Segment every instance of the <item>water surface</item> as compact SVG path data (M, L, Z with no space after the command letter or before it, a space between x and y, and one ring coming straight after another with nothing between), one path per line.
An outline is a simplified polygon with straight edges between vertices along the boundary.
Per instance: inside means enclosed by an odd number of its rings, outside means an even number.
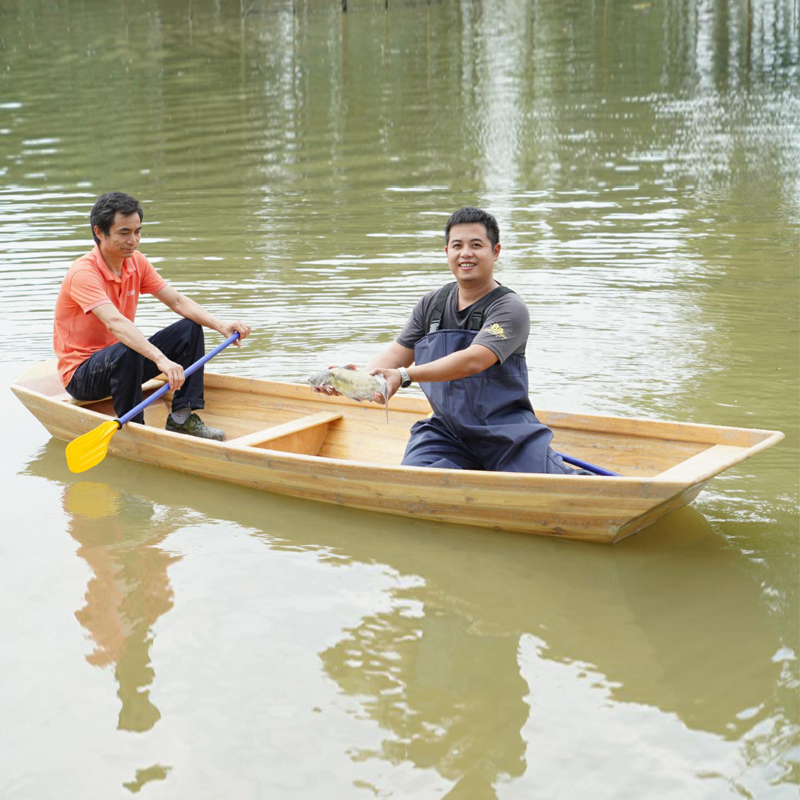
M800 776L798 529L798 281L800 265L800 10L793 0L621 4L586 0L391 2L351 0L345 16L339 2L257 0L242 19L239 2L140 0L60 4L28 0L0 6L0 373L5 387L30 364L51 357L52 308L65 268L91 246L87 215L97 195L111 188L131 192L145 203L144 251L169 281L223 317L246 319L255 329L245 348L215 360L216 371L296 381L330 362L365 363L391 341L420 294L448 280L441 231L449 212L464 204L485 206L499 218L503 248L497 276L527 300L533 323L527 356L536 407L784 430L785 442L715 479L696 503L613 548L434 525L265 495L108 458L90 474L70 475L62 450L8 392L4 393L3 495L11 523L0 543L1 717L12 721L0 739L0 795L11 798L66 797L369 797L795 798ZM171 321L168 311L144 299L137 320L148 333Z

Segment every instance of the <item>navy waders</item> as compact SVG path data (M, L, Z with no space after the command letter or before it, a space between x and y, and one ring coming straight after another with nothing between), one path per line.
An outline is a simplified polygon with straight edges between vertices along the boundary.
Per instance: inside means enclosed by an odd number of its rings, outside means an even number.
M481 373L457 380L420 384L434 411L433 416L413 424L402 465L455 469L564 474L574 473L550 447L553 432L536 418L528 397L528 376L525 356L511 355L503 364L497 362ZM465 329L439 329L448 294L458 285L454 283L442 288L437 296L429 333L417 342L414 349L416 365L428 363L468 347L482 327L485 308L500 296L511 291L506 287L499 287L474 304Z

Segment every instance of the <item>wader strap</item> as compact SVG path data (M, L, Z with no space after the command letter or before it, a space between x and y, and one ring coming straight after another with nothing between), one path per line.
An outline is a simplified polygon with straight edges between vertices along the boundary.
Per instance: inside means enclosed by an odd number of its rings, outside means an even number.
M438 330L440 326L444 310L448 297L457 285L457 281L446 285L440 289L437 295L429 328L428 333L432 333Z
M488 305L508 293L513 293L513 290L505 286L499 286L476 302L473 306L468 319L466 330L475 331L480 331L483 324L484 313ZM445 306L451 293L457 286L457 281L443 286L437 294L428 333L433 333L439 329L443 315Z
M513 290L505 286L499 286L475 303L470 313L466 329L470 331L480 331L483 325L484 314L487 307L493 302L508 293L513 293Z

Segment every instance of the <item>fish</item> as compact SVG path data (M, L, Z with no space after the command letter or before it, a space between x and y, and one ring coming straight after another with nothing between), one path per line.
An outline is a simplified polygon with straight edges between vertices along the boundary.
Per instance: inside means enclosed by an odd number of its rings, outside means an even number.
M386 380L382 375L371 375L365 371L346 368L333 367L313 374L306 381L313 387L331 387L348 398L358 401L373 400L373 394L377 392L383 395L386 413L386 421L388 425L388 392Z

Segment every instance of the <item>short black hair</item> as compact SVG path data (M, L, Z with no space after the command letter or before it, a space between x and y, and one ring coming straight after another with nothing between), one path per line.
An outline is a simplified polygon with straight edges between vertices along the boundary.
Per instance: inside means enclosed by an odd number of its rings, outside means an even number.
M143 210L139 201L131 196L120 192L108 192L99 197L91 210L90 221L93 239L98 245L100 242L94 231L96 225L104 234L108 235L115 218L117 212L127 216L133 213L138 213L141 222L143 218Z
M479 223L484 225L488 237L493 248L499 243L499 227L495 217L482 209L471 207L463 207L451 215L447 222L445 229L445 234L446 244L449 244L449 235L451 228L455 225L462 224Z

